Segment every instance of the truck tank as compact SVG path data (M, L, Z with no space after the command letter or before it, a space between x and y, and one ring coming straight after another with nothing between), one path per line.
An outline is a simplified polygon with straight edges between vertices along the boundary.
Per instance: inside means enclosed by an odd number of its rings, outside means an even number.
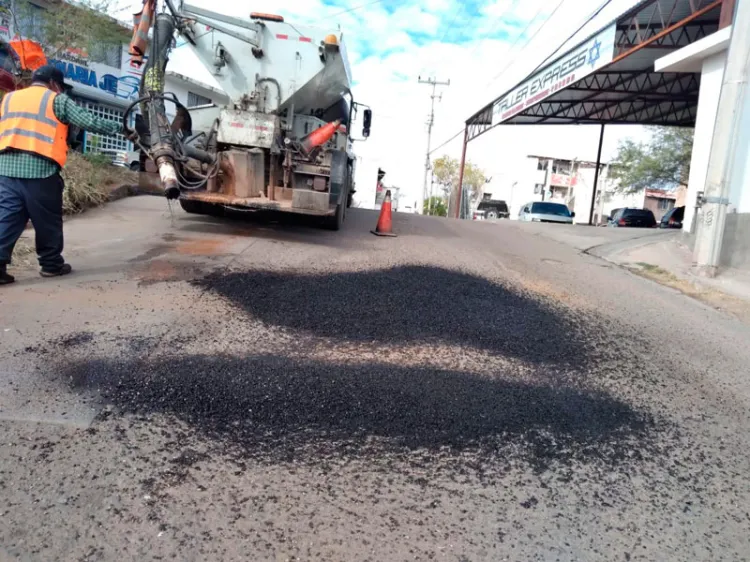
M167 1L167 7L175 13L171 20L163 13L157 16L151 60L164 60L165 37L174 29L185 38L200 62L209 69L230 100L224 107L212 106L178 110L178 123L171 123L176 135L164 131L162 112L152 110L169 97L158 90L159 81L145 78L152 75L147 64L144 77L149 121L150 138L158 138L160 143L146 148L147 154L156 164L165 183L163 168L173 161L179 185L179 200L185 211L207 214L221 214L225 208L265 209L322 216L331 228L339 229L353 195L354 156L352 152L351 126L357 106L351 96L351 74L342 33L312 26L286 23L280 16L256 13L244 18L219 14L184 3L178 11ZM363 136L368 137L371 112L365 109ZM173 184L164 190L168 197L176 196Z

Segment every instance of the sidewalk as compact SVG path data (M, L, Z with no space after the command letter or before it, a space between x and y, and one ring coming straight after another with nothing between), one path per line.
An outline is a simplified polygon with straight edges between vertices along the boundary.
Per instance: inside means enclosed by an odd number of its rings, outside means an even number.
M692 252L682 241L678 232L674 235L641 241L634 240L632 246L623 248L610 245L592 249L589 253L626 268L639 275L678 290L686 295L699 300L713 307L731 314L750 324L750 272L733 269L724 269L718 277L712 279L696 276L692 269Z

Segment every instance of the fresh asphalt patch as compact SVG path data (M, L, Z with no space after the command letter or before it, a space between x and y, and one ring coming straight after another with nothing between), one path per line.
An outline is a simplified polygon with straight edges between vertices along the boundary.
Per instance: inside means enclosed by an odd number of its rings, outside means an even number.
M372 459L375 464L397 459L408 462L427 454L433 469L465 470L467 463L479 472L500 470L510 462L521 461L538 470L578 463L602 463L608 466L628 465L661 455L667 422L606 388L606 380L618 376L606 367L619 364L596 355L603 348L616 357L610 342L601 343L595 322L509 287L469 274L432 267L407 266L384 270L306 275L251 271L216 273L194 283L224 298L249 320L282 327L298 335L301 347L307 335L345 342L400 343L449 343L512 358L532 367L533 377L521 375L511 367L478 374L435 367L314 360L284 355L197 354L175 351L175 341L141 342L138 338L101 334L96 337L121 339L124 353L112 358L86 352L67 356L54 372L76 390L124 415L173 417L216 445L218 453L262 463L325 463L334 458ZM78 332L52 342L58 347L93 345L91 335Z
M252 317L268 324L285 327L322 337L351 341L389 343L450 343L483 349L499 355L516 358L531 363L553 363L559 365L580 365L586 362L588 351L585 335L570 311L558 309L530 295L475 275L436 267L416 266L401 266L390 269L350 272L303 274L289 272L250 271L212 274L195 282L199 286L223 297Z
M400 368L389 365L340 365L267 356L255 357L180 355L138 361L87 360L69 365L64 374L75 390L96 391L119 411L139 415L164 414L178 418L206 436L223 444L227 453L264 462L321 462L338 456L379 459L387 455L407 455L415 451L429 451L444 460L465 458L466 454L488 461L520 456L536 467L591 458L610 464L640 458L656 423L649 417L605 393L562 386L529 384L498 376L491 378L472 374L431 369Z

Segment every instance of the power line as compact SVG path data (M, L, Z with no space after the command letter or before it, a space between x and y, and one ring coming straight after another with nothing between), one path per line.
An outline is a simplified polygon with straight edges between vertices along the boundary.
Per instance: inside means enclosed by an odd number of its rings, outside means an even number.
M445 146L451 142L456 138L462 133L466 130L464 125L459 131L446 141L444 142L434 149L431 150L429 154L432 154Z
M386 0L372 0L371 2L365 3L342 11L329 15L325 16L325 18L319 18L322 19L327 19L335 17L361 9L367 7L384 2Z
M553 17L565 1L566 0L560 0L556 7L545 21L525 43L521 50L525 49L541 30ZM514 42L511 46L508 52L510 53L519 43L526 33L531 27L543 8L541 6L540 8L531 19L525 29L519 34ZM441 144L430 152L430 155L451 142L465 131L465 125L446 141ZM489 85L493 82L509 68L514 63L511 61L505 66L503 70L485 85Z
M554 16L566 0L560 0L560 1L552 12L539 28L538 27L524 45L521 50L522 51L532 42L543 28L552 20ZM501 76L513 65L515 61L512 58L505 67L486 84L489 85L493 83ZM509 54L520 41L528 30L530 29L534 22L535 18L531 20L527 26L514 43L509 51Z
M570 35L560 46L543 60L530 74L531 76L535 73L545 64L556 55L557 55L564 46L573 39L576 35L605 9L613 0L606 0L579 26L577 30Z

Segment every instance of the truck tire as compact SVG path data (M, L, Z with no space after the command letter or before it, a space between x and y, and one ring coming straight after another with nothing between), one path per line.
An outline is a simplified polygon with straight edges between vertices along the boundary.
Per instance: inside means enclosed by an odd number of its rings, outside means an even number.
M343 201L337 205L336 209L336 213L331 217L327 217L324 221L324 227L329 230L336 231L340 230L343 225L345 218L346 210L346 206Z
M486 214L486 218L489 220L497 220L499 215L497 210L495 209L487 209Z

